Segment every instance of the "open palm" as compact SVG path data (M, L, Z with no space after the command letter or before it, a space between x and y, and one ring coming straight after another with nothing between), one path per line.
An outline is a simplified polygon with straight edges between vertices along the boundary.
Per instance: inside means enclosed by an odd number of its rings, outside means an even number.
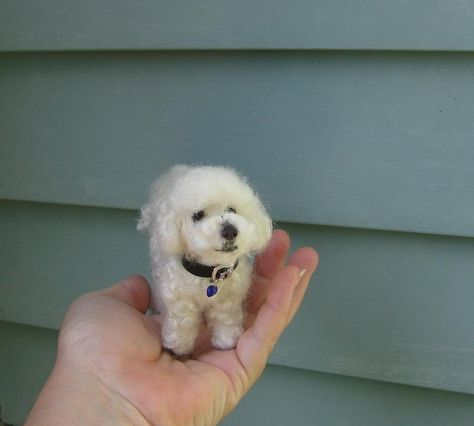
M285 259L290 244L288 235L283 231L275 231L268 249L256 261L256 272L247 303L248 316L246 330L239 340L235 349L224 351L212 349L208 333L203 329L194 353L186 359L178 359L162 349L159 336L159 321L155 318L144 315L150 303L150 290L145 280L138 276L131 277L106 290L87 294L78 299L69 309L61 329L58 352L58 360L94 377L106 393L110 392L132 410L136 410L144 420L143 424L203 424L210 425L218 423L234 407L262 373L273 346L298 309L311 276L318 264L317 254L311 248L303 248L296 251L285 264Z

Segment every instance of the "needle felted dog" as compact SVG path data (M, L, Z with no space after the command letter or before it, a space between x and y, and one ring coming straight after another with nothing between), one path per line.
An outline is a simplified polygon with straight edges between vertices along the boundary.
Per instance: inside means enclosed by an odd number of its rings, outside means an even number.
M271 236L272 223L263 205L244 179L231 169L211 166L180 166L173 168L153 184L148 202L142 207L137 229L148 232L153 279L152 294L152 308L161 315L163 345L179 356L192 352L203 317L212 330L212 345L220 350L234 347L243 330L244 310L243 303L252 278L252 255L263 251Z

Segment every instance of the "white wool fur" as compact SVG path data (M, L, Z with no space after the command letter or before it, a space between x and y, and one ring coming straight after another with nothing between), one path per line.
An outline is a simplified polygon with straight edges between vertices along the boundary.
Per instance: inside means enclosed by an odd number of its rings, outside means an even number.
M263 206L244 178L231 169L223 167L177 165L152 185L148 202L142 207L137 229L148 232L153 280L152 291L152 308L161 314L161 333L164 346L178 355L189 354L193 349L203 317L212 329L212 343L215 348L226 349L233 348L243 330L244 310L243 303L252 278L252 255L262 251L270 239L272 227L271 220ZM219 289L216 295L207 298L206 289L211 284L209 278L198 277L185 270L182 264L183 255L203 265L232 265L238 258L239 264L231 275L218 285ZM221 233L224 224L231 224L239 231L234 243L238 248L231 252L220 251L226 242ZM201 210L206 213L200 221L193 221L193 214Z

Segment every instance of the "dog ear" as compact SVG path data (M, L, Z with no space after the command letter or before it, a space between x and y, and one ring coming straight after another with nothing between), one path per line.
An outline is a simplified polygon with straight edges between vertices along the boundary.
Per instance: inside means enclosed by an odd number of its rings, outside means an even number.
M141 232L145 232L149 234L151 242L155 249L166 252L170 254L180 254L183 249L180 226L181 222L181 218L172 212L167 206L166 199L157 199L152 205L148 204L141 208L141 215L137 224L137 230Z
M178 165L174 167L166 174L157 179L153 184L150 191L149 202L142 207L139 219L137 225L137 229L142 232L147 232L150 237L150 244L154 246L155 250L163 251L172 254L179 254L183 249L183 245L181 235L181 222L182 218L179 217L179 211L173 206L172 185L177 176L185 171L187 167Z
M272 220L261 203L257 198L256 203L256 210L253 215L256 228L256 231L254 235L254 240L252 248L252 251L258 253L264 250L270 240L272 232Z
M144 233L148 231L150 224L151 220L151 216L150 207L146 205L141 208L140 213L137 224L137 230L140 232Z
M181 233L181 229L182 219L174 209L166 208L166 201L163 200L154 223L154 231L151 238L156 238L157 245L164 251L169 254L183 254L184 246Z

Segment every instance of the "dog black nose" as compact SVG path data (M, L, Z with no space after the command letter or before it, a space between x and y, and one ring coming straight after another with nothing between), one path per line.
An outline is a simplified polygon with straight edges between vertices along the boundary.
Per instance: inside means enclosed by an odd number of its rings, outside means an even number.
M238 229L233 225L229 223L225 223L222 228L221 233L222 236L225 240L230 241L234 240L237 237L238 233Z

